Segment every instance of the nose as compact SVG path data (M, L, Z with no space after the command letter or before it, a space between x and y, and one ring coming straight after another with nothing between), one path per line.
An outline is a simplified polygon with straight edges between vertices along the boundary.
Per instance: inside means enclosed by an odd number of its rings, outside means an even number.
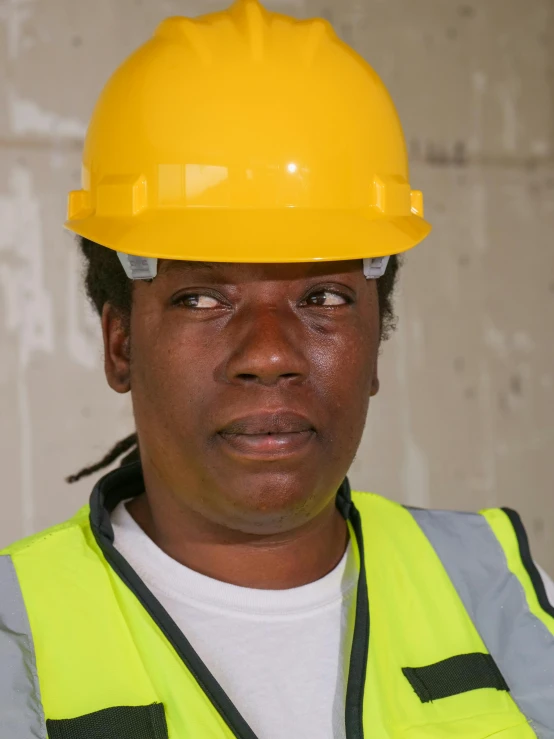
M253 383L270 386L280 383L290 383L299 384L307 378L309 370L309 363L305 351L305 340L299 320L292 312L267 307L256 310L250 309L247 316L234 319L241 322L236 331L231 331L230 339L232 346L225 368L226 381L234 383Z

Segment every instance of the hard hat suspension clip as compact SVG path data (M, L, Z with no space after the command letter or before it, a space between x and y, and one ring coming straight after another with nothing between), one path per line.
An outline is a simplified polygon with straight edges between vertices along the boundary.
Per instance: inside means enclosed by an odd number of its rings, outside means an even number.
M117 251L117 255L128 278L134 280L147 280L155 278L157 273L157 258L151 258L132 255ZM384 257L367 258L363 259L363 268L364 274L367 279L376 279L381 277L385 272L390 256L382 256Z

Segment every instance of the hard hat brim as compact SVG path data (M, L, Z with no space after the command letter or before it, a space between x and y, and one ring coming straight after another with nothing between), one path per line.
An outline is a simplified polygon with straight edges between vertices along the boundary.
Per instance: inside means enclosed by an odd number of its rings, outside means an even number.
M106 247L129 254L163 259L243 263L276 263L347 260L391 255L407 251L423 240L430 233L431 225L420 216L414 215L396 217L377 215L375 209L357 210L315 210L295 208L275 210L189 208L148 211L129 218L91 216L66 221L65 227L77 234Z

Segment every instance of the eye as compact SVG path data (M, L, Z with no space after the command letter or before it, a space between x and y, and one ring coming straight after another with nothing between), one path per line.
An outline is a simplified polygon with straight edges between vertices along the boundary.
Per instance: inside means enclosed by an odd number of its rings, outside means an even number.
M349 298L336 292L328 290L320 290L320 291L313 293L307 297L305 301L308 305L322 307L335 307L343 305L351 304L353 301Z
M183 306L181 307L203 310L221 307L220 301L216 298L207 294L193 293L179 295L172 301L174 305Z

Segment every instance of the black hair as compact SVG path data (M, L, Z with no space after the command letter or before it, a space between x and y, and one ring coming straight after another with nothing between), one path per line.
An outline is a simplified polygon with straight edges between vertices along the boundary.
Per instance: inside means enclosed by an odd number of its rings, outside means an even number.
M114 250L99 245L83 237L79 237L79 245L84 261L84 284L87 295L97 313L101 315L105 303L109 303L122 314L123 318L129 318L132 306L132 281L126 275ZM396 327L396 318L393 307L393 295L401 259L394 254L390 259L384 275L377 279L377 287L379 307L381 341L385 341ZM122 465L139 459L137 433L133 433L120 441L99 461L66 478L67 482L75 482L82 478L107 467L127 452L126 456L121 459Z

